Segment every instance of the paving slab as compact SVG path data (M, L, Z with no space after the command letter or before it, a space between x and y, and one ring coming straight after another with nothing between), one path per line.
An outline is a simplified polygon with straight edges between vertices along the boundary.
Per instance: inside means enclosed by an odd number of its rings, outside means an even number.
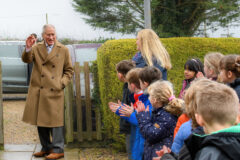
M31 160L32 156L32 152L5 152L1 151L0 154L0 160Z
M7 152L14 152L12 151L17 152L33 152L35 149L36 144L21 145L11 144L5 144L4 147L4 151Z
M41 158L37 158L35 157L33 155L31 160L47 160L43 157Z

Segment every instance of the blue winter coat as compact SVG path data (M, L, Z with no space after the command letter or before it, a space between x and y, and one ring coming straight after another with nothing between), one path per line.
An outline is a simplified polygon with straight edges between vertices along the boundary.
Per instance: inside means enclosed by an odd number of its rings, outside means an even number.
M185 140L191 135L192 131L192 120L190 120L182 124L174 139L171 149L171 151L177 154L179 153L181 148L183 147L184 141Z
M135 63L137 68L142 68L146 66L148 66L141 53L142 52L138 52L132 59ZM155 60L153 60L153 65L159 69L162 73L162 78L163 80L167 80L167 70L161 66L161 64Z
M138 122L136 115L136 111L134 111L131 115L130 117L120 117L130 122L131 126L131 139L130 137L131 145L130 143L131 149L131 159L134 160L142 160L142 158L144 150L144 141L145 141L142 135L141 135L139 127ZM149 106L150 113L151 113L152 107L152 106L148 98L149 96L148 94L144 94L140 96L139 97L139 101L142 101L144 103L145 107ZM117 115L120 115L119 112L120 107L116 112Z
M153 157L157 157L156 152L157 151L161 150L163 145L165 145L170 148L172 144L173 140L174 129L176 125L177 119L178 118L166 111L165 111L163 107L155 109L152 112L152 117L149 112L141 112L137 114L137 118L139 123L140 130L142 134L145 139L144 150L144 160L152 160Z

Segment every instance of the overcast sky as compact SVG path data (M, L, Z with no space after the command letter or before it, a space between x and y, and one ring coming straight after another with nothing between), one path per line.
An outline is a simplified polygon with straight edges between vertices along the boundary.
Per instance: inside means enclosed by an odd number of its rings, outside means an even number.
M46 22L46 13L48 13L48 23L55 25L57 32L59 38L69 38L81 40L89 40L98 39L99 37L120 39L125 38L135 38L135 35L124 35L115 33L114 35L109 32L105 32L101 29L94 30L91 26L87 25L82 18L85 17L74 11L72 4L72 0L0 0L0 39L11 38L25 39L28 35L34 32L40 36L42 27ZM228 31L222 29L213 33L209 32L209 36L214 37L220 37L227 33ZM239 27L232 27L229 31L234 37L240 37Z

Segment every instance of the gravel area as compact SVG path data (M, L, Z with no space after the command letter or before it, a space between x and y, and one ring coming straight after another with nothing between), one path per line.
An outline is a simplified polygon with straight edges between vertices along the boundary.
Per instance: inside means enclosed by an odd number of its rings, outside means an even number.
M4 120L4 140L5 144L32 144L39 143L39 140L36 127L25 123L21 120L22 118L23 113L25 105L25 101L3 101L3 110L4 116L3 114Z

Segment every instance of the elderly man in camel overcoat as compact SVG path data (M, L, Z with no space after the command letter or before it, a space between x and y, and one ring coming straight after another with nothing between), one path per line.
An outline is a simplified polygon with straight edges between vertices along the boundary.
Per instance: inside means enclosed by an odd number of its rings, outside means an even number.
M44 25L42 34L44 41L35 44L35 39L31 36L28 37L26 41L26 48L22 55L22 59L24 63L29 63L33 62L34 64L31 77L26 104L23 116L23 121L30 124L37 126L39 136L42 147L41 151L33 154L36 157L42 157L46 156L46 159L58 159L64 156L64 136L63 132L64 120L64 87L68 84L72 77L73 73L73 69L70 54L67 48L56 40L56 33L54 25ZM52 136L52 139L49 137Z

